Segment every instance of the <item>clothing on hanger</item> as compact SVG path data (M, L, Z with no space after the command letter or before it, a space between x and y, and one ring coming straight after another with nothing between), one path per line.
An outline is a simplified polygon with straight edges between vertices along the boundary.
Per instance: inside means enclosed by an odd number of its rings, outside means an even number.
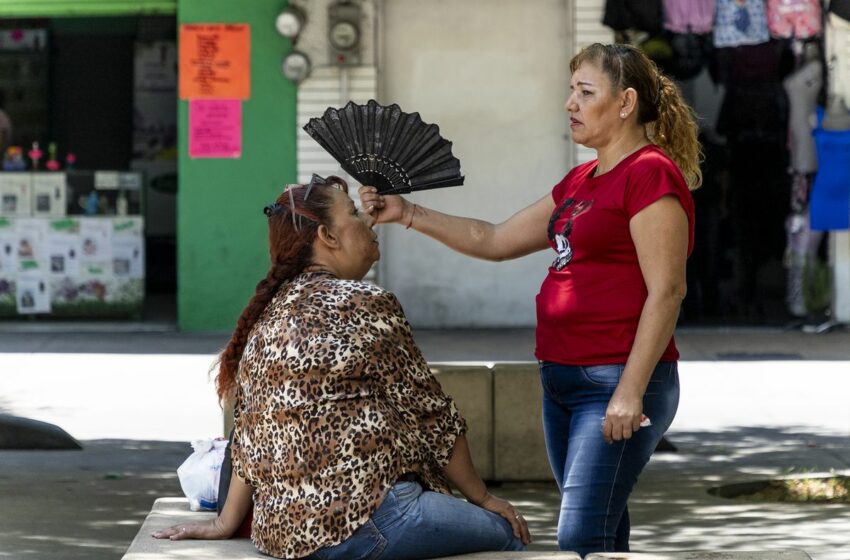
M715 6L715 0L663 0L664 28L669 31L682 34L688 33L703 34L711 32L714 26Z
M822 127L824 112L823 108L817 108L818 126L814 132L818 162L818 171L815 178L810 197L810 222L812 230L846 230L850 225L850 165L850 130L827 130Z
M847 21L850 21L850 0L830 0L829 5L829 12L833 13Z
M623 31L627 29L635 29L650 32L661 31L663 22L663 14L661 0L606 0L602 23L616 31Z
M822 13L820 0L767 0L766 11L769 31L772 36L778 38L791 38L806 39L822 34Z
M714 32L714 47L728 47L744 45L752 45L766 42L770 39L764 0L717 0Z
M828 74L827 81L829 88L828 96L831 100L836 97L843 99L845 105L850 107L850 22L831 12L827 17L825 36L826 61Z

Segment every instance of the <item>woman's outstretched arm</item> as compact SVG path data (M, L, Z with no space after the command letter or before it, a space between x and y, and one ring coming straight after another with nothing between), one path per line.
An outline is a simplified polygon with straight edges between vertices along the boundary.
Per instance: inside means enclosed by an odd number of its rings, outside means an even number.
M364 186L359 189L361 204L364 211L373 215L378 223L398 223L416 230L463 254L490 261L500 261L521 257L548 247L547 229L548 221L554 209L554 202L551 196L547 195L512 216L504 222L496 224L472 218L460 217L443 213L412 203L397 195L379 195L374 187Z

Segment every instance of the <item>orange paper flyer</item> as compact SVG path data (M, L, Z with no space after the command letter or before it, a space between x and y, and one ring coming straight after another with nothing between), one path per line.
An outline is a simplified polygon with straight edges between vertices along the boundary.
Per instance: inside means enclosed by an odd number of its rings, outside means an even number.
M250 97L250 26L246 24L185 24L180 26L179 73L179 90L181 99L246 99Z

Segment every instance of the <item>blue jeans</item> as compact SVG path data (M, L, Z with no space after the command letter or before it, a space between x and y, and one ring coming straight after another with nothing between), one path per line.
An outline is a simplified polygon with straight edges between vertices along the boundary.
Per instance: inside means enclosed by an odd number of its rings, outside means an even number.
M342 544L317 550L308 560L414 560L484 551L508 551L525 550L522 542L514 537L509 523L501 517L458 498L431 491L425 491L417 482L398 482L391 489L382 503L367 522Z
M675 362L660 362L652 373L643 401L643 412L651 420L651 426L639 429L630 439L606 443L600 428L607 406L624 370L624 365L571 366L541 361L540 372L543 389L543 420L547 449L554 476L561 492L561 504L557 535L560 550L572 550L583 556L595 552L628 552L630 528L627 501L640 473L675 416L679 398L678 370Z

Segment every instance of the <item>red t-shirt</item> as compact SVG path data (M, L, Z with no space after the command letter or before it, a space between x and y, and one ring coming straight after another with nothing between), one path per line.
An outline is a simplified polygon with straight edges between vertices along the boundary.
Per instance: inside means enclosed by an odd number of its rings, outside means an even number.
M643 306L648 294L629 229L630 218L665 195L674 195L685 210L689 224L688 256L693 248L694 222L694 205L684 177L675 163L658 147L649 145L633 153L608 172L598 177L592 176L597 164L593 161L575 167L552 189L558 217L551 228L550 243L557 254L537 297L536 357L540 360L573 365L625 363L632 347ZM672 337L660 361L674 361L679 358L675 343Z

